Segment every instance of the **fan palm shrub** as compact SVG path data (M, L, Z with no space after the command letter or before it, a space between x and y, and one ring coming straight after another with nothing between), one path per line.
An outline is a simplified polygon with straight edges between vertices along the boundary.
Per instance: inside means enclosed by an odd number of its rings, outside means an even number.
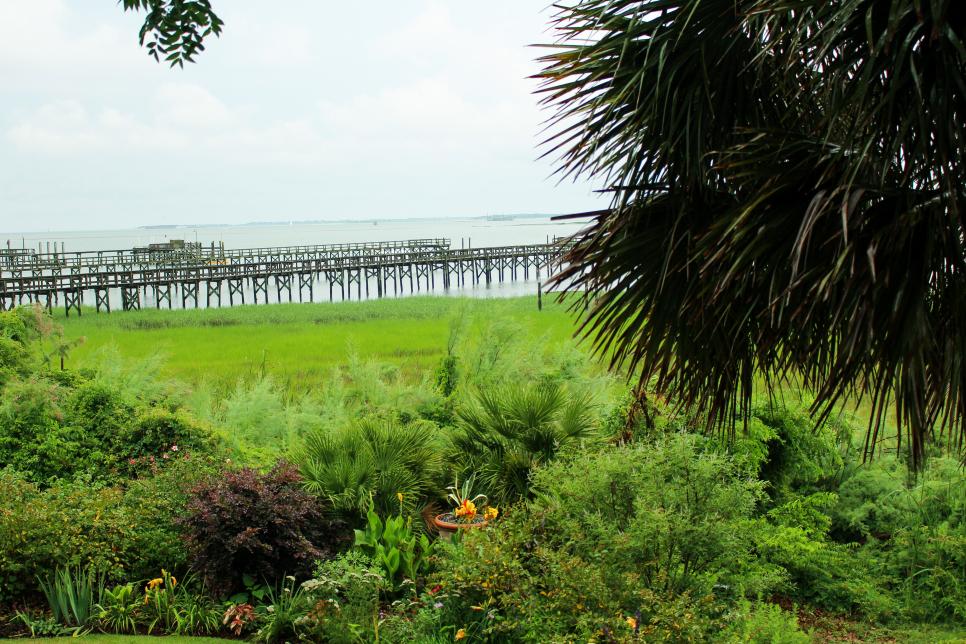
M459 423L451 438L454 459L466 473L475 473L477 489L484 490L491 502L503 504L529 497L530 475L534 468L553 459L562 451L597 438L591 397L584 393L576 394L557 384L538 385L497 388L481 391L458 411Z
M866 455L875 449L884 417L895 412L902 445L918 465L930 438L961 451L966 435L966 23L963 2L906 0L567 0L559 4L554 24L559 37L543 60L543 103L555 110L546 153L558 155L560 176L593 178L612 198L609 208L588 215L590 224L577 238L555 283L576 293L574 310L585 311L582 328L602 354L687 406L704 411L712 425L732 430L750 412L756 383L779 384L790 378L816 393L814 414L827 414L844 398L870 400L872 409Z
M365 517L371 505L378 515L385 516L402 511L406 514L414 514L423 502L435 496L441 485L443 469L443 456L436 425L425 421L405 423L368 416L336 430L320 430L309 434L296 458L309 491L328 500L337 512L351 517Z

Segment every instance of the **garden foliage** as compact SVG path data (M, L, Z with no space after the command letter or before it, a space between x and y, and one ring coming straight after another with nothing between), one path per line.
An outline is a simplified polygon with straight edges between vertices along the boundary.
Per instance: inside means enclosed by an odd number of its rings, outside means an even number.
M932 445L924 469L916 475L884 444L881 459L863 464L849 418L838 415L815 429L804 401L764 401L753 406L746 432L731 441L699 432L704 419L675 411L674 402L651 396L646 403L582 362L578 352L520 349L494 322L484 325L494 347L472 340L450 347L445 383L430 372L405 377L398 367L355 359L334 372L331 387L297 398L266 377L218 393L158 382L109 357L82 371L62 370L50 359L56 333L37 311L4 312L0 454L0 605L27 605L16 617L23 633L62 635L81 630L194 634L231 633L267 642L634 641L802 642L806 636L789 607L892 627L929 622L961 629L966 622L966 490L960 464ZM497 517L451 541L436 539L429 519L449 506L445 486L455 480L501 506ZM510 388L494 384L513 372L533 383Z
M222 471L198 483L190 490L185 513L177 522L184 531L191 567L202 575L208 588L217 594L225 595L243 588L243 576L248 574L275 584L284 575L306 575L317 561L332 555L348 537L343 522L324 516L322 504L303 489L302 480L294 466L281 462L264 475L250 468Z

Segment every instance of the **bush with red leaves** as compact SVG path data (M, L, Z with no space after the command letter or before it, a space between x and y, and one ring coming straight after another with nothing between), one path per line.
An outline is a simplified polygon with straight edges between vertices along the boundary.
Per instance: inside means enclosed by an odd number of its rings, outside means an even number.
M272 584L285 575L304 575L310 573L315 561L330 557L348 538L348 527L340 521L325 517L320 501L303 490L297 468L280 461L270 472L263 474L248 468L224 471L197 484L190 490L186 516L178 520L187 543L191 567L200 574L211 592L225 595L241 589L244 573Z

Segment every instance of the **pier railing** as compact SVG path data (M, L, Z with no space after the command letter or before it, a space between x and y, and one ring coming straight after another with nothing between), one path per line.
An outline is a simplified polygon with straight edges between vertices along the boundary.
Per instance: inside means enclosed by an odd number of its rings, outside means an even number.
M0 275L70 270L98 271L116 266L126 269L135 267L184 266L220 259L235 260L250 258L275 257L316 257L370 255L399 250L440 250L449 248L452 240L444 238L429 238L391 241L264 247L240 249L225 249L223 245L189 243L177 248L154 248L148 247L118 250L82 251L43 253L27 249L0 249Z
M375 282L377 295L381 297L393 286L393 293L404 292L404 280L408 279L410 293L420 288L420 278L426 282L426 289L435 288L436 273L440 273L444 288L466 285L468 275L471 283L524 279L546 276L559 261L569 242L562 240L554 243L458 249L449 249L449 240L435 239L315 246L269 247L254 249L221 250L163 262L141 262L132 259L133 255L122 255L119 261L104 254L85 263L10 269L0 279L0 307L5 308L25 302L39 302L50 308L62 299L68 316L73 309L79 313L85 292L93 292L97 310L110 310L110 290L120 290L124 309L139 309L142 297L153 291L157 306L164 300L171 306L171 288L181 289L183 307L190 302L199 307L199 284L204 283L207 306L214 301L221 305L223 284L228 284L230 305L237 294L244 303L245 286L268 302L268 281L274 280L279 302L286 291L291 302L295 277L300 301L307 288L310 301L313 296L313 281L321 279L328 283L331 300L335 284L339 286L344 300L347 286L357 285L357 297L362 298L363 284L369 297L370 280Z

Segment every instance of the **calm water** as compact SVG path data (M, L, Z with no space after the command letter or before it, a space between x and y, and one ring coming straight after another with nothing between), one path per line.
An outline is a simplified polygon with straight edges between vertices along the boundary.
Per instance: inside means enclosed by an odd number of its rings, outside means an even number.
M386 221L358 223L281 224L257 226L234 226L184 227L157 229L126 229L99 231L68 231L52 233L0 233L0 244L35 249L42 243L46 252L46 242L64 243L67 252L123 249L176 239L204 242L224 242L226 249L294 245L308 245L353 242L386 241L422 238L450 238L455 249L465 245L475 247L509 245L546 242L556 236L565 236L578 231L582 224L570 222L553 222L548 218L526 218L507 221L487 221L479 219L458 219Z
M252 226L215 226L154 229L125 229L101 231L68 231L56 233L0 233L0 245L47 250L47 244L64 244L66 252L126 249L176 239L201 242L205 244L224 242L225 249L401 240L424 238L449 238L453 248L546 243L554 238L574 234L584 223L554 222L548 217L492 221L477 219L405 220L353 223L284 224ZM506 282L465 286L445 292L439 275L432 293L478 297L511 297L536 293L537 282L532 271L529 281ZM317 280L314 286L314 301L329 301L329 285ZM151 292L143 294L142 307L153 308L156 304ZM110 297L113 309L120 307L120 294L112 291ZM181 296L172 292L172 308L180 308ZM342 300L341 288L336 284L332 293L335 301ZM357 287L353 286L345 299L358 300ZM278 298L277 291L270 285L269 300L274 303ZM246 288L245 303L252 303L252 291ZM222 295L223 306L228 306L227 288ZM370 293L376 294L375 282L370 284ZM203 285L200 306L205 307ZM417 294L427 294L424 284ZM409 296L408 283L402 296ZM287 294L283 292L283 301L287 301ZM395 296L389 287L389 297Z

